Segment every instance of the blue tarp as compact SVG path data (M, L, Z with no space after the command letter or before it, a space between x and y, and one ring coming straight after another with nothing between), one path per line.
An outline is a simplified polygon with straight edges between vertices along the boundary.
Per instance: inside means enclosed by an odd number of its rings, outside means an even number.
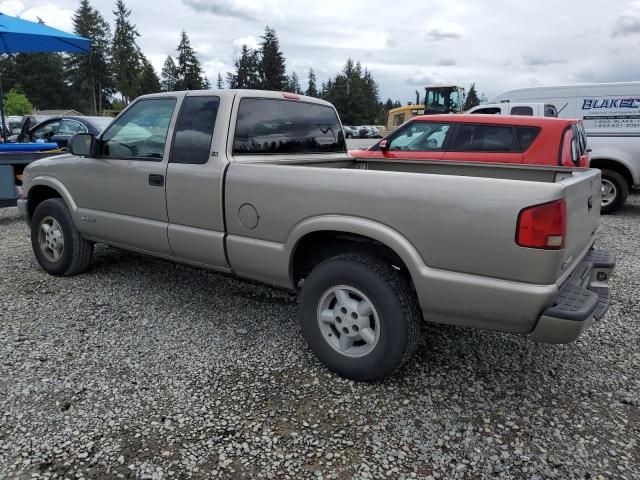
M36 22L27 21L0 13L0 53L11 54L29 52L58 52L81 53L90 53L90 40L76 35L64 32Z

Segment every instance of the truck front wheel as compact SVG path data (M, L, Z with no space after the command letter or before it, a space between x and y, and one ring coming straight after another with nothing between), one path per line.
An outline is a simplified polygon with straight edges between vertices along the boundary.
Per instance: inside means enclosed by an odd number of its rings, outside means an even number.
M34 253L39 264L47 273L58 276L65 276L77 274L87 269L91 261L93 252L93 243L83 238L75 227L70 213L64 201L60 198L52 198L43 201L36 208L31 223L31 240Z
M629 192L629 187L623 176L615 171L607 169L601 169L602 189L601 214L608 214L616 212L623 206L627 199Z
M331 370L345 377L360 381L375 381L390 375L402 366L413 354L419 338L421 317L415 295L403 277L391 266L372 256L349 253L328 259L313 269L304 282L300 296L300 320L302 332L317 358Z

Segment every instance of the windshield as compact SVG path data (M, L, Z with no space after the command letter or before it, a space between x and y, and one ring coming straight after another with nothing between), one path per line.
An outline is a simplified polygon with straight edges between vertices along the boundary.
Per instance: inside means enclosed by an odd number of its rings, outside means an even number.
M461 109L461 101L459 89L455 87L436 87L432 88L428 87L425 90L425 110L428 111L443 113L459 112Z
M90 122L100 131L104 130L113 120L113 117L89 117Z

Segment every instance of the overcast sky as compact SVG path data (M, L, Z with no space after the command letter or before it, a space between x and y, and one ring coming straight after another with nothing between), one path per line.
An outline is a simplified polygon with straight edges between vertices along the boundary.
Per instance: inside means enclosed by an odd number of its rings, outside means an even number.
M533 1L485 0L481 1L465 0L380 1L374 0L125 0L140 34L139 44L159 72L166 55L175 53L180 30L186 30L211 82L231 69L242 43L255 46L267 23L276 28L287 63L287 71L297 71L305 89L308 69L313 66L321 82L340 70L349 56L358 60L373 73L380 86L381 97L409 101L415 98L415 90L432 83L452 83L467 87L472 82L489 97L508 89L528 86L587 82L640 80L640 0L541 0ZM79 0L0 0L0 12L29 19L41 18L51 26L71 31L71 18ZM91 0L92 4L113 24L114 0Z

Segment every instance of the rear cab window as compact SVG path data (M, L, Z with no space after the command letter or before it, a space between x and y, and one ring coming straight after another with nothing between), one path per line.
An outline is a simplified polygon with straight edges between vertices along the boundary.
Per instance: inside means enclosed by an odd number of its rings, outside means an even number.
M529 116L533 116L534 115L533 108L530 106L516 106L511 108L510 114L513 115Z
M335 110L330 106L308 102L267 98L242 98L239 106L232 150L234 155L277 154L346 153L346 146L340 122Z
M497 107L485 107L487 108L482 108L468 113L473 114L480 114L497 115L501 114L501 108Z

